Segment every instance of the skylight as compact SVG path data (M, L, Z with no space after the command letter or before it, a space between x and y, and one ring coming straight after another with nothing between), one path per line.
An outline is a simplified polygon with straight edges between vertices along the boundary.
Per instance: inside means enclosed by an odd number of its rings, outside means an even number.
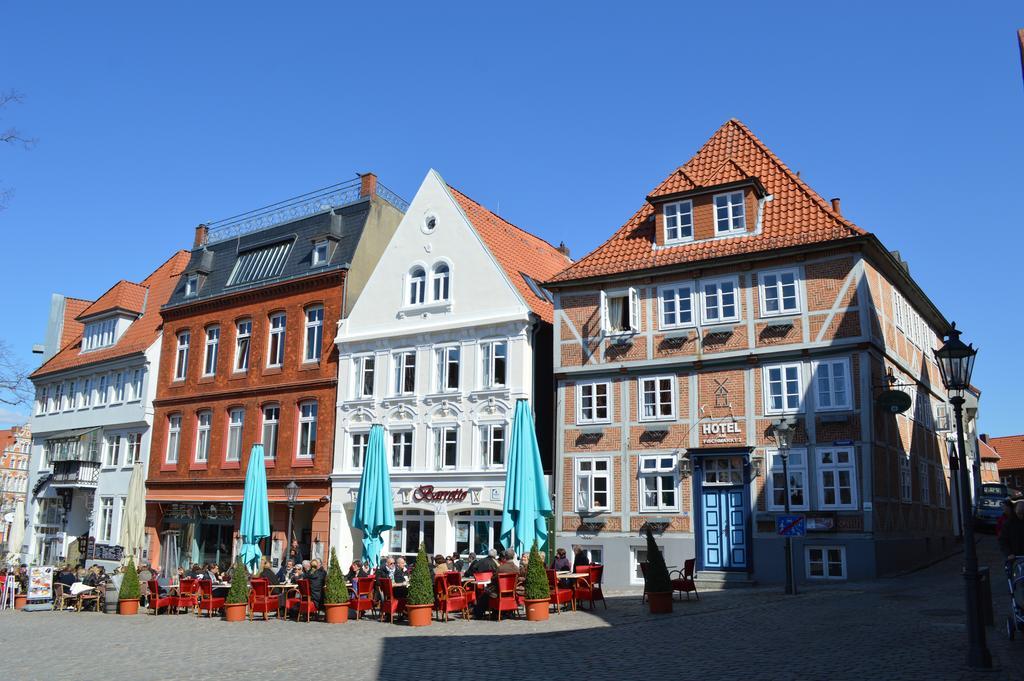
M292 242L282 242L261 248L241 253L236 261L226 286L240 285L275 277L280 275L284 267Z

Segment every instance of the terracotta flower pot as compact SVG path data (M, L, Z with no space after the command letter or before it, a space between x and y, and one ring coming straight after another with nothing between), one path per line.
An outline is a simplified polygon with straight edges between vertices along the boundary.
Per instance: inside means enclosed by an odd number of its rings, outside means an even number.
M433 604L417 605L413 605L409 604L406 606L409 622L411 626L426 626L431 624L431 619Z
M324 603L326 622L332 624L343 623L347 621L349 617L349 609L347 601L346 603Z
M139 599L118 599L118 613L121 615L135 615L138 613L139 603Z
M246 616L247 607L248 603L238 603L234 604L224 604L225 617L225 621L231 622L244 621Z
M525 599L527 620L530 621L545 621L549 619L549 614L551 602L549 598L543 599Z
M648 592L647 595L651 614L666 614L673 612L672 596L672 592Z
M27 596L23 594L15 594L14 601L14 606L16 610L20 610L24 608L26 604L27 600Z

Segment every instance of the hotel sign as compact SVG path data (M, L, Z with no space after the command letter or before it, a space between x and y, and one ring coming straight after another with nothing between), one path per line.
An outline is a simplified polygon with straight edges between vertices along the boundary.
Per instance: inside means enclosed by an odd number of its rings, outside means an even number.
M421 485L413 491L413 500L417 502L432 502L436 503L459 502L464 501L470 492L465 489L435 489L433 485Z
M744 440L739 422L732 421L730 422L709 422L701 424L701 430L702 440L704 444L742 444Z

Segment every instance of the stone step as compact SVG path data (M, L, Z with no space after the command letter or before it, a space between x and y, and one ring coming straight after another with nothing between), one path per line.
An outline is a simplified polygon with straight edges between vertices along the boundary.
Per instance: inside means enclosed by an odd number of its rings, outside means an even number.
M695 575L695 583L700 587L704 587L713 589L736 588L742 588L753 587L757 585L756 581L750 578L749 574L745 572L719 571L702 570Z

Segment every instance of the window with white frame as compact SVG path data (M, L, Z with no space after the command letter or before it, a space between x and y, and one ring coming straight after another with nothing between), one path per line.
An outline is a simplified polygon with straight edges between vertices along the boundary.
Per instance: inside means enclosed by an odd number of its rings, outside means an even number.
M40 416L46 413L47 387L45 386L37 389L37 395L35 409L35 415Z
M100 542L109 543L112 539L112 535L113 515L114 511L113 507L114 497L101 497L101 508L99 528Z
M219 352L219 345L220 331L219 326L211 326L206 329L204 364L203 376L213 376L216 372L217 360Z
M482 388L502 387L506 385L507 375L508 343L504 341L495 341L481 344L482 370Z
M120 465L121 437L117 433L112 433L105 436L106 443L104 459L105 466L110 467L116 467Z
M738 288L738 278L727 278L726 279L706 280L701 283L703 299L702 312L702 319L704 324L714 324L738 321L740 317L737 294Z
M65 386L63 382L58 382L56 385L56 390L54 402L55 411L62 411L66 408L65 399Z
M299 403L299 432L297 457L303 459L311 459L315 456L317 437L318 403L313 401Z
M767 450L766 455L770 462L770 474L766 478L767 487L766 494L768 502L768 510L785 510L786 492L786 473L788 473L790 510L809 510L809 503L806 486L807 476L807 451L802 448L790 448L784 472L781 453L777 450Z
M190 331L182 331L177 334L177 347L175 369L174 376L175 380L184 380L186 376L188 364L190 336Z
M114 387L115 401L119 403L124 402L125 398L125 372L119 371L114 374Z
M714 199L716 226L716 235L746 231L745 216L744 192L736 191L715 195Z
M326 264L328 259L329 245L327 239L315 241L313 248L311 262L312 266L318 266Z
M249 364L252 329L252 321L249 319L241 320L236 323L236 340L234 364L234 372L240 372L247 371Z
M642 377L638 379L640 403L640 421L666 420L675 418L675 378L671 376L660 376L656 377Z
M659 288L659 309L660 313L659 328L664 329L669 329L692 326L694 321L693 316L693 287L689 284L679 284Z
M408 290L407 305L421 305L425 303L426 273L423 267L415 266L410 271L408 275Z
M432 301L437 302L449 301L450 297L450 285L451 277L449 265L443 262L435 264L431 272L432 290Z
M437 349L436 354L436 388L438 392L449 392L458 391L460 386L460 346L447 346Z
M415 393L416 389L416 351L412 350L398 352L393 355L394 361L393 395L410 395Z
M798 412L802 408L801 369L800 363L769 366L763 367L765 414L771 414L793 412Z
M918 462L918 471L920 494L920 503L928 506L931 502L930 486L931 478L930 463L923 460Z
M611 509L611 484L610 459L606 457L577 457L575 461L575 488L576 510L592 512L601 511L607 511Z
M693 236L693 209L691 200L686 200L666 204L663 209L664 225L664 240L666 244L677 243L692 240Z
M817 471L819 507L823 509L857 509L857 485L855 455L853 448L818 448L816 452L816 460L815 464Z
M838 410L852 408L852 398L850 363L847 358L834 359L817 361L814 365L816 405L818 410Z
M306 309L305 314L305 339L304 362L316 362L321 360L323 333L324 309L322 305L315 305Z
M355 432L351 434L351 464L353 468L358 469L363 467L365 460L369 437L369 432Z
M457 426L452 425L434 428L434 448L435 466L438 470L456 468L458 463L458 435L459 431Z
M806 574L808 579L821 580L831 579L836 580L846 579L846 563L845 546L813 547L805 547L805 556Z
M97 389L96 402L98 405L102 405L106 404L108 397L108 378L106 374L99 376ZM187 347L186 346L184 363L187 365ZM182 371L182 379L184 376L184 371ZM179 359L180 357L180 351L179 353Z
M936 504L941 508L945 508L947 504L947 482L943 466L937 465L935 468L935 490Z
M69 395L69 408L74 409L80 406L81 395L79 389L79 384L77 380L73 380L70 382Z
M285 347L286 317L286 313L276 313L270 316L270 322L268 340L268 344L267 367L279 367L283 365Z
M679 482L677 461L675 455L654 455L640 457L639 466L640 508L641 512L661 512L678 510L678 490Z
M126 437L127 447L125 465L131 465L141 462L141 450L142 432L129 432Z
M129 400L142 400L143 369L133 369L131 381L129 386L131 390L130 391Z
M185 289L184 293L185 297L192 297L198 294L198 283L199 279L198 274L186 274L185 285Z
M796 313L800 311L800 305L798 285L798 273L794 268L785 270L765 272L760 275L761 312L763 316L770 316Z
M391 436L392 444L392 466L396 469L411 469L412 465L413 447L413 430L401 430L392 432Z
M611 292L601 291L601 327L603 332L611 335L636 333L640 331L640 312L639 295L637 289L631 287L625 291Z
M197 414L197 437L195 454L194 459L196 463L204 463L208 461L210 438L210 433L212 421L212 412L208 411L202 411Z
M611 382L589 382L577 384L576 393L578 408L577 420L578 424L605 423L610 421L611 407Z
M280 417L280 407L276 404L264 405L262 409L262 441L265 457L272 460L276 458Z
M506 442L506 432L505 423L497 424L482 424L479 428L481 460L485 468L499 468L505 466Z
M904 503L912 503L912 471L910 457L908 454L898 454L899 462L900 501Z
M117 318L109 318L103 320L87 323L83 332L82 351L85 352L111 346L116 341L116 336Z
M355 372L354 389L354 398L372 398L374 394L375 368L375 357L371 355L354 358L354 368Z
M225 461L232 462L236 462L240 461L242 446L242 436L244 424L244 409L240 408L234 408L229 411L229 419L228 434L225 455Z
M180 434L182 417L179 415L170 415L168 418L168 428L167 447L165 455L165 462L168 464L176 464L178 460L180 441Z

